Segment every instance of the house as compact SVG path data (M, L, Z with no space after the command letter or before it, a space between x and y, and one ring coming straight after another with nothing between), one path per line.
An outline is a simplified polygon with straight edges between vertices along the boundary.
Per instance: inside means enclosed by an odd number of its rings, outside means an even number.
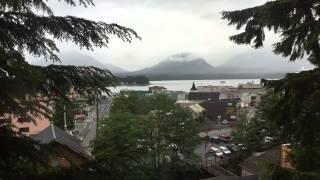
M240 99L241 97L241 99L244 104L248 104L250 106L254 107L260 104L261 100L261 96L263 95L262 93L252 92L244 92L246 93L242 93Z
M214 100L205 101L199 104L206 110L207 116L207 118L212 121L217 121L219 116L220 116L222 121L223 120L233 121L237 119L238 111L237 113L238 108L238 105L240 101L239 99L226 99L222 100L218 100L212 101Z
M165 94L171 99L175 101L184 100L186 99L186 92L182 91L166 91Z
M86 152L81 144L80 140L61 129L56 126L52 124L51 125L39 133L35 135L30 136L33 140L37 141L41 144L49 144L56 153L51 155L50 160L51 158L50 165L53 166L57 166L65 168L71 167L73 165L80 167L91 159L91 158Z
M206 111L203 107L198 104L195 104L188 106L188 108L191 112L193 116L194 119L198 119L201 118L206 117Z
M280 153L280 146L276 146L276 147L261 153L257 153L253 155L248 158L243 162L238 165L242 168L241 174L242 176L261 175L262 173L262 168L260 164L264 162L271 163L271 164L280 165L281 158Z
M192 88L191 87L190 91L197 91L198 89L196 87L194 82L193 81Z
M135 94L141 96L147 96L149 95L149 91L139 90L122 89L121 91L120 89L120 94L125 95L131 94Z
M259 89L263 88L262 84L254 84L254 82L249 82L245 84L239 84L238 88L241 89Z
M186 107L196 104L198 104L204 101L197 101L183 100L179 100L175 102L177 103L176 104L181 106L182 107Z
M209 85L207 86L198 86L197 89L199 92L218 92L227 91L231 89L235 89L234 88L233 86L215 86Z
M216 101L214 100L219 100L220 93L218 92L200 92L192 91L190 92L189 92L188 96L188 100L197 100L204 101L211 100Z
M288 157L291 150L290 148L290 144L282 144L280 148L281 148L280 151L280 166L283 168L290 169L294 169L294 168L289 160L289 158Z
M200 180L259 180L259 177L254 175L250 176L243 177L239 176L241 177L235 176L220 176L203 179Z
M167 90L165 87L161 86L151 86L153 87L149 87L149 93L153 94L157 94L166 92Z
M47 128L50 124L49 119L43 115L39 115L35 117L31 117L33 118L33 121L29 120L31 119L25 116L20 116L11 114L7 114L5 118L10 120L10 121L13 126L13 130L17 132L19 132L27 136L35 134L37 134Z

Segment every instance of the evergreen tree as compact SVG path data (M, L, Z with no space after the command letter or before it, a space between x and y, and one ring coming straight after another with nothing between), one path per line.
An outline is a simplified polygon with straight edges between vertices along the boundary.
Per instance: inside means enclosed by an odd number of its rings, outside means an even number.
M80 107L76 102L72 101L66 101L62 99L58 99L55 104L55 109L52 118L54 124L62 129L64 129L64 112L66 115L66 120L67 128L70 130L74 129L75 125L74 122L74 118L75 114L79 111Z
M60 16L55 16L51 9L44 0L4 0L0 2L0 24L1 28L0 43L0 82L2 87L0 91L0 114L8 113L23 114L31 113L36 114L48 110L44 104L53 96L57 94L65 97L72 86L79 93L92 95L101 90L108 91L106 87L112 84L114 78L109 71L91 67L86 67L64 66L53 65L46 67L39 67L28 64L25 59L25 54L29 54L39 57L43 57L47 60L56 61L61 61L56 54L59 50L54 40L66 41L74 43L82 48L93 50L93 46L103 47L107 46L110 34L118 37L124 41L131 42L132 38L139 36L131 29L115 24L109 24L102 22L97 22L71 16L62 17ZM74 6L78 4L85 6L93 5L92 0L64 0L65 3Z
M200 142L198 135L198 124L192 117L189 111L178 106L165 95L159 95L143 97L132 94L117 97L113 100L114 104L109 117L102 121L101 127L94 142L94 153L97 163L107 171L111 170L114 179L179 179L178 176L187 176L194 172L201 172L197 169L191 170L186 168L194 168L194 162L195 158L194 151L196 147ZM139 109L143 104L143 110ZM192 174L195 176L199 174Z
M271 90L261 97L261 102L255 111L255 117L249 118L244 114L242 114L240 119L233 130L234 139L238 143L244 144L246 147L248 152L256 152L263 151L276 145L280 145L281 142L286 142L286 140L281 138L280 135L281 130L279 128L272 120L270 116L274 107L275 103L277 103L279 98ZM264 137L268 137L273 138L271 142L266 141Z
M319 40L320 30L319 26L320 8L319 0L274 0L259 6L236 11L223 12L223 19L229 20L229 25L235 25L238 30L243 28L244 32L230 37L231 40L238 44L252 44L254 48L262 47L265 39L265 29L272 30L281 37L280 41L274 44L273 49L274 53L286 57L290 57L290 62L307 56L309 61L316 66L314 70L302 72L294 74L288 74L284 79L273 81L264 81L265 85L273 90L279 96L279 100L274 104L269 114L270 118L279 128L282 137L286 138L288 143L292 144L291 160L297 172L312 173L320 172L320 110L319 106L320 102L320 89L319 85L320 73L320 49ZM297 176L298 179L304 179L300 176Z
M129 28L124 27L114 23L109 24L102 22L97 22L72 16L56 16L48 5L46 0L0 0L0 82L1 86L0 91L0 116L6 117L6 114L12 114L29 117L30 119L41 114L51 118L53 108L51 106L56 100L63 99L68 101L71 88L77 93L91 97L102 91L109 92L107 87L114 84L114 78L110 71L92 67L83 67L52 65L45 67L30 65L26 60L26 55L31 55L37 57L43 57L49 61L61 61L56 54L59 50L54 40L71 42L82 48L93 50L93 47L106 47L109 42L110 35L115 36L126 42L131 42L133 38L139 38L136 32ZM40 153L41 146L37 146L26 140L27 138L10 131L9 123L1 121L0 126L1 133L6 132L5 136L1 136L1 147L7 151L1 151L0 166L0 174L1 178L10 178L6 175L20 175L14 172L26 173L34 173L38 170L29 164L38 164L36 154ZM94 5L92 0L64 0L59 2L74 6L78 5L87 7L88 6Z

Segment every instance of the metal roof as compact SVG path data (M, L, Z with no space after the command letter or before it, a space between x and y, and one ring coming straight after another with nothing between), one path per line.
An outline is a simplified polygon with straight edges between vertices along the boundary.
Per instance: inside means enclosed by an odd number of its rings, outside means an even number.
M90 157L86 152L81 144L80 140L73 136L56 126L51 124L51 125L39 133L40 134L32 135L31 138L36 141L37 141L42 144L48 144L54 142L58 143L69 148L71 150L85 157L86 158L90 159Z

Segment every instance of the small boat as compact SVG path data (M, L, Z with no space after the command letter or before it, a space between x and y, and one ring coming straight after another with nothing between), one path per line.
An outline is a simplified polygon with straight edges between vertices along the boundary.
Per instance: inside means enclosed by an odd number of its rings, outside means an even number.
M227 83L224 81L220 81L221 84Z

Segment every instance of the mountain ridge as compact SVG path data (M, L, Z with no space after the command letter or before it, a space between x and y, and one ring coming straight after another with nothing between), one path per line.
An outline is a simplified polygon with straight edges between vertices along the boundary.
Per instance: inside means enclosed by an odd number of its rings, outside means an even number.
M197 59L187 60L165 60L151 67L146 68L136 71L130 73L133 74L139 74L143 75L152 74L203 74L209 74L214 72L215 68L204 60L203 58L195 58Z
M201 77L208 77L202 75L218 75L216 74L224 75L231 74L233 78L238 74L247 75L254 74L258 75L267 74L283 74L295 72L302 70L302 67L306 67L310 68L311 66L306 63L291 63L291 64L284 59L280 57L274 55L270 56L269 54L263 56L259 53L245 54L231 58L221 65L217 66L213 66L209 63L203 58L194 56L189 53L183 53L179 54L170 56L157 64L153 66L136 71L124 73L119 75L143 75L151 77L160 76L166 77L171 76L179 77L184 76L197 75Z
M93 66L104 69L108 69L110 71L115 74L120 73L124 73L129 72L119 67L112 64L101 63L101 62L91 56L83 54L76 52L68 52L59 54L61 61L62 62L52 63L47 61L37 60L33 60L29 63L36 65L45 66L52 64L63 65L67 65L86 66Z

